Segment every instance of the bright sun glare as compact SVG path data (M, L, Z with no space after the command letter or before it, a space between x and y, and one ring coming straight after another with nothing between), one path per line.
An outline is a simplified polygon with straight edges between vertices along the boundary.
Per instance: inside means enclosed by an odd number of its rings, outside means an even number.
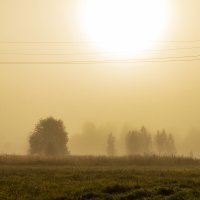
M165 0L84 0L84 5L85 3L83 19L84 28L88 37L91 42L94 42L97 47L102 51L109 52L117 55L126 56L133 56L137 54L141 51L147 50L152 48L155 42L161 38L163 33L165 33L167 27L168 17L168 6Z

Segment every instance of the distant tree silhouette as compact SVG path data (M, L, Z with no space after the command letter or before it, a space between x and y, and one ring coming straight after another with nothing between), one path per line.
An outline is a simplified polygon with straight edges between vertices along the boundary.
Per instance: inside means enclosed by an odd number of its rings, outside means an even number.
M82 129L82 134L84 134L84 137L89 136L87 137L92 137L96 135L97 133L97 129L94 123L90 122L86 122L88 123L85 123Z
M29 139L30 149L29 148L30 154L35 155L56 156L63 156L69 154L69 152L66 145L67 145L68 139L68 134L65 130L65 128L62 121L60 120L55 120L54 118L50 117L49 118L43 119L39 121Z
M200 155L200 130L196 129L192 128L194 129L189 130L189 131L184 139L183 144L181 147L181 149L183 152L191 157L199 157Z
M149 154L151 150L152 146L152 140L151 135L144 126L143 126L140 131L141 139L141 145L142 149L140 150L142 150L144 154Z
M159 155L166 153L167 138L167 134L166 134L165 130L161 131L163 132L157 131L157 133L155 137L155 146Z
M126 150L128 155L135 155L139 153L139 146L138 141L139 143L138 138L138 132L136 131L129 131L129 132L126 136Z
M108 134L115 131L115 126L111 124L108 123L100 125L97 126L95 123L91 122L85 122L82 127L81 132L77 134L73 134L70 139L70 149L74 154L79 155L96 155L94 156L101 155L107 155L107 146Z
M167 147L167 151L169 155L174 155L176 152L175 142L173 137L170 133L168 136Z
M111 132L108 136L107 145L107 152L108 156L111 156L112 157L116 155L115 142L115 138L112 134Z
M127 154L130 155L135 155L148 154L150 153L150 149L152 145L151 135L148 133L145 127L142 127L140 131L131 131L127 134L126 139L126 146Z
M156 136L155 137L155 144L157 151L159 155L171 155L175 154L176 151L175 144L173 137L170 133L168 136L164 129L162 132L158 131L157 132Z

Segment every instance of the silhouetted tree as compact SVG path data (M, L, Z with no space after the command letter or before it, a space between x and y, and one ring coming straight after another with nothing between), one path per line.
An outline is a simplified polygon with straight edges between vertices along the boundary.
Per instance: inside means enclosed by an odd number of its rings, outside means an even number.
M65 128L62 121L60 120L55 120L54 118L50 117L49 118L40 120L36 126L32 134L29 139L30 148L29 150L31 155L36 155L57 156L63 156L69 154L69 152L66 145L67 145L68 139L68 134L65 130Z
M111 124L108 123L98 126L94 123L92 122L86 122L88 123L84 123L81 132L78 134L73 134L70 138L70 150L73 151L73 154L80 155L104 155L106 154L107 156L107 147L108 133L115 132L115 126Z
M170 155L174 155L176 152L175 142L173 137L170 133L168 136L167 147L167 153Z
M157 131L157 133L155 137L155 146L157 150L159 155L166 153L167 136L166 132L164 131L166 130L161 131L163 132Z
M172 135L170 133L168 136L164 129L162 132L157 131L157 133L155 137L155 145L157 150L160 156L161 155L171 155L175 154L176 149L175 147L175 143Z
M96 135L97 133L97 129L94 123L90 122L86 122L88 123L85 123L82 129L82 135L83 133L85 137L88 136L88 137L92 137Z
M139 145L138 132L136 131L129 131L129 132L126 137L126 150L128 155L135 155L139 153Z
M107 145L107 152L108 156L111 156L112 157L116 155L115 142L115 138L112 134L111 132L108 136Z
M151 150L152 146L152 140L151 135L152 134L148 133L147 129L143 126L140 131L141 139L141 144L142 150L141 148L142 152L142 153L147 154L149 154Z
M140 131L131 131L127 134L126 139L126 146L127 154L130 155L137 155L146 154L150 153L150 149L152 145L151 135L148 133L145 127L142 127Z
M198 157L199 159L200 155L200 130L196 129L192 128L194 129L189 130L189 131L184 139L183 144L181 147L182 152L183 152L188 155L189 153L189 156L194 157Z

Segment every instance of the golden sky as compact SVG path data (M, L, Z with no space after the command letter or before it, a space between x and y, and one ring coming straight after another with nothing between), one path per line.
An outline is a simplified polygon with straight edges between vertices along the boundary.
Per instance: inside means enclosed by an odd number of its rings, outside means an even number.
M172 58L167 62L147 62L125 63L123 58L109 58L122 62L78 64L44 64L38 63L16 64L7 64L3 62L30 62L53 61L57 62L64 61L89 61L94 60L103 61L110 57L87 41L82 20L82 9L85 0L0 0L0 125L0 134L2 139L0 143L0 152L25 152L27 139L35 124L39 119L51 116L62 119L71 135L79 132L83 123L87 121L92 121L98 124L103 124L109 122L119 126L128 123L138 127L144 124L151 130L165 128L180 135L192 127L200 128L199 122L200 110L200 60L193 61L189 56L196 56L200 54L200 28L199 24L200 16L200 0L169 0L169 22L160 43L140 55L137 59L176 57L189 61L174 62ZM171 51L166 51L166 49L178 49Z

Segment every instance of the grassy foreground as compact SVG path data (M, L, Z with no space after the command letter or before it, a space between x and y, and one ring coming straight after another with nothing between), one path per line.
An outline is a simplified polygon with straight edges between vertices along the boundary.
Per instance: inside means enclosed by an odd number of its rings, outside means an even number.
M56 200L79 199L117 199L122 200L147 199L157 199L186 200L200 199L200 166L198 160L187 159L147 157L121 158L111 159L104 157L72 157L64 159L22 157L18 156L11 157L6 156L0 158L0 199L5 200L29 200L33 199L42 200Z

